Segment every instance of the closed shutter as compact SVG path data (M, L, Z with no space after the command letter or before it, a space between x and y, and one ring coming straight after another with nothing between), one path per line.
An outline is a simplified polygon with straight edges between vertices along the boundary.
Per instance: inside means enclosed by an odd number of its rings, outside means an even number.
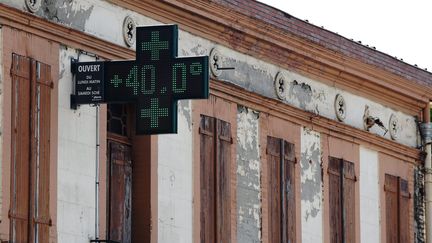
M231 213L230 180L230 164L231 154L230 152L232 140L231 135L231 128L229 123L220 120L216 120L216 132L217 136L216 143L216 175L217 213L217 219L216 223L217 227L217 242L224 243L229 243L231 238L231 226L230 221Z
M281 182L280 177L281 149L281 140L277 138L271 137L267 137L267 161L269 169L269 175L268 173L269 183L269 211L270 243L277 243L281 242L281 238L282 234L281 229L282 216L281 207L281 197L280 188Z
M30 59L25 57L19 56L13 53L11 74L12 78L12 131L11 172L11 202L9 214L10 218L11 242L28 242L29 237L30 183L30 100L31 94L30 87Z
M231 146L232 142L231 133L231 127L229 123L210 117L202 116L200 126L200 167L201 197L201 230L200 234L202 243L229 243L231 239L231 213L230 176L231 154Z
M405 180L398 177L386 174L385 177L385 183L384 188L385 192L386 212L386 235L387 243L400 243L409 242L410 223L409 212L409 206L410 194L408 188L408 182Z
M12 129L12 164L11 183L12 189L10 214L11 222L11 242L27 242L32 241L49 242L49 229L51 222L49 213L50 157L50 144L51 92L52 86L50 66L31 59L13 54L13 61L11 73L12 77Z
M384 187L385 193L385 199L386 221L386 243L398 243L399 230L398 227L398 177L389 175L385 174L385 183Z
M344 174L343 183L343 214L344 232L345 242L355 242L355 200L355 179L356 181L355 175L354 164L347 161L343 161L343 170Z
M200 125L200 179L201 213L200 217L201 229L200 235L201 243L211 243L215 242L216 236L216 226L215 221L216 217L215 212L215 203L216 198L215 191L215 175L214 171L215 165L215 146L214 141L215 133L214 129L215 125L215 119L211 117L203 116L202 115Z
M38 240L37 242L49 242L49 229L51 222L49 210L50 161L50 144L51 92L52 86L50 68L48 65L32 60L31 66L32 66L32 96L31 106L32 111L31 124L32 168L32 190L34 190L31 194L33 199L32 204L33 230L31 231Z
M295 227L296 217L295 194L295 153L294 144L286 142L281 139L268 136L267 141L267 160L269 167L269 216L270 238L270 242L275 243L283 242L281 243L295 242L296 236Z
M113 141L109 141L108 146L109 151L110 171L109 198L110 196L109 205L109 239L124 243L131 243L131 227L132 189L132 175L131 154L131 150L129 146Z
M331 157L329 159L328 173L329 177L329 201L330 213L329 211L330 219L330 243L343 243L343 233L342 210L342 194L341 173L342 169L341 164L341 160Z
M400 178L399 179L399 218L400 226L399 224L400 239L399 243L409 242L410 223L409 211L410 213L409 206L410 194L408 188L408 183L407 181Z
M284 222L283 226L286 230L286 235L283 242L290 243L296 242L296 232L295 228L296 218L295 188L295 149L294 144L285 141L284 144L284 175L283 187L286 191L285 192L285 199L286 203L284 203L285 211L283 215L285 223Z

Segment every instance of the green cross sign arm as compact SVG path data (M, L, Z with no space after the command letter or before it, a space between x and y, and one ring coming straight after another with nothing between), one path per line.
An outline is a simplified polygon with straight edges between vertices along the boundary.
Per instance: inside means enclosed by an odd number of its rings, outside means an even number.
M105 62L105 97L107 102L131 102L136 104L136 134L148 134L175 133L177 129L177 101L181 99L198 99L207 98L209 94L208 56L177 58L177 26L173 25L161 26L137 27L137 40L136 61Z

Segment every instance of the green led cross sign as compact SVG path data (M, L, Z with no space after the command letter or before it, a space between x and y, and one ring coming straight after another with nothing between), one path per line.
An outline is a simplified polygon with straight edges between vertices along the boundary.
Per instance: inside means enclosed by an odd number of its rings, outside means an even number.
M177 133L177 101L183 99L201 99L208 98L209 91L208 62L208 56L177 58L178 36L178 29L176 25L161 25L163 26L137 27L136 61L116 61L104 63L104 102L113 103L136 103L136 128L137 134L148 134Z

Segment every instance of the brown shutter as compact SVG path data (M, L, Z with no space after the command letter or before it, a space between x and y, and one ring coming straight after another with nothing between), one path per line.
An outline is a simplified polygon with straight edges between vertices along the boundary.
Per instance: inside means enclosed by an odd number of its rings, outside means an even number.
M280 139L268 136L267 139L267 160L269 167L269 214L270 242L279 243L295 242L296 236L295 227L296 217L295 194L295 155L294 144L289 143Z
M296 242L296 232L295 228L296 218L295 188L295 148L294 144L284 141L284 169L284 177L283 188L286 190L284 194L286 199L284 200L285 214L283 213L284 221L283 227L287 229L286 231L286 235L283 242Z
M405 180L399 178L399 219L400 225L399 223L399 228L400 236L399 234L400 243L407 242L409 242L410 222L409 212L410 212L409 208L409 204L410 194L408 188L408 182Z
M110 188L109 192L110 196L109 207L109 239L121 242L131 242L131 192L132 184L131 150L129 146L118 143L119 142L109 141L110 169Z
M50 166L50 142L51 94L52 84L51 79L50 66L32 60L32 76L34 80L32 83L32 118L31 128L32 136L32 176L32 190L36 190L31 194L36 200L36 204L32 203L32 209L34 209L32 213L34 227L31 232L38 238L38 242L49 242L49 229L51 222L49 211L49 204Z
M11 221L11 242L28 242L29 238L29 211L30 193L29 189L30 183L30 99L31 95L30 88L30 59L25 57L19 56L13 53L11 70L12 82L12 128L11 175L11 202L9 214Z
M347 161L343 161L343 170L344 174L343 185L343 208L344 208L343 212L344 234L345 242L355 242L355 203L356 205L355 198L355 169L353 163Z
M217 147L216 160L216 188L217 202L216 206L217 210L217 238L216 242L225 243L229 243L231 238L231 226L230 222L231 210L230 203L231 205L230 190L230 175L231 145L232 141L231 136L231 128L229 123L217 119L216 124L217 138L216 143Z
M398 239L398 230L399 232L398 225L398 178L387 174L385 176L385 182L384 186L385 194L385 199L386 221L386 243L395 243L399 242Z
M201 193L201 243L211 243L215 242L224 243L229 243L231 239L231 212L230 177L231 143L232 145L231 131L231 127L229 123L206 116L201 116L201 121L199 130L200 134L200 171Z
M200 217L201 231L200 233L201 243L211 243L215 242L216 236L216 226L215 203L216 198L215 191L215 138L215 119L207 116L202 116L200 126L200 177L201 213Z
M281 198L280 187L281 183L280 178L281 148L281 140L277 138L272 137L268 136L267 139L267 161L269 170L269 176L268 174L269 182L269 233L271 243L280 243L282 234L281 229L281 224L282 220L281 213Z
M329 174L329 201L330 213L329 211L330 217L330 243L342 243L343 236L342 209L342 195L341 172L342 168L340 159L329 157L328 176Z
M13 54L13 63L11 72L12 78L12 106L12 143L11 206L10 210L11 226L11 238L13 242L22 242L33 241L37 236L38 242L49 242L49 227L51 223L49 212L49 191L50 169L50 129L51 107L51 83L50 66L38 62L30 59Z

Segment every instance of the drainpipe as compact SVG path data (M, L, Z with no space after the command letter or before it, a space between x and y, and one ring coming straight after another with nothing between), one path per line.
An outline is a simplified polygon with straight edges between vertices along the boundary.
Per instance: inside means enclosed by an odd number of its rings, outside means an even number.
M100 110L99 109L99 105L96 105L96 161L95 165L96 169L95 176L95 239L98 240L99 238L99 164L100 160L99 155L100 144L99 137L99 114Z
M426 155L424 166L425 174L425 212L426 216L425 221L425 237L427 243L432 243L432 163L431 150L432 144L431 146L432 138L432 124L430 121L430 103L428 103L424 110L423 117L423 124L421 124L422 135L422 139L425 145L425 149Z

